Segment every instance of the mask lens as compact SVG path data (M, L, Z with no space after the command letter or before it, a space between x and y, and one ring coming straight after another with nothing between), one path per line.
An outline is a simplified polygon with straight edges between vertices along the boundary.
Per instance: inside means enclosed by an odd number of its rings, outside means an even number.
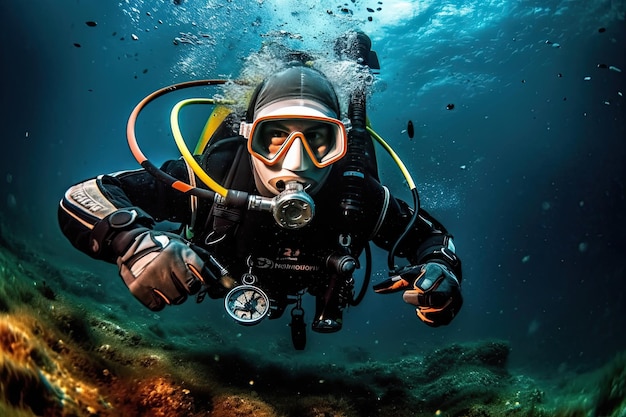
M335 162L345 154L347 140L345 130L342 123L334 119L315 118L311 117L305 118L275 118L261 118L255 122L250 133L249 149L253 155L259 158L269 165L274 164L284 156L294 142L296 138L300 138L302 145L317 167L321 167L329 165Z

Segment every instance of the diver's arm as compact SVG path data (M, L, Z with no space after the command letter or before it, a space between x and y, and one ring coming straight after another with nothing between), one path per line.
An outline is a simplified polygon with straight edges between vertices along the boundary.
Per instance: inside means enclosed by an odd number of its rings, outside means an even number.
M462 276L461 259L456 255L452 236L445 227L426 211L420 208L416 222L400 243L394 256L407 259L411 265L417 265L429 262L435 262L445 265L461 280ZM390 250L404 230L414 212L404 201L391 197L389 205L383 223L373 240L379 247Z
M453 272L460 282L462 278L462 267L460 258L456 254L456 249L453 240L453 236L446 230L444 226L440 223L426 211L421 208L417 222L418 224L417 228L429 231L426 233L422 232L422 239L415 239L419 243L413 253L409 254L408 258L412 265L434 262L442 264L447 267Z
M159 181L142 169L100 176L72 186L66 193L60 204L58 212L60 226L64 234L76 248L96 259L117 263L120 275L131 292L140 302L153 311L158 311L168 305L180 304L204 286L210 297L222 297L225 293L225 287L206 266L204 261L196 252L201 250L177 235L153 229L156 221L165 220L184 223L190 215L189 196L174 190L166 184ZM167 163L161 168L169 174L187 182L186 165L180 160Z
M425 211L421 209L413 226L404 237L398 246L396 255L407 258L410 264L386 280L374 286L374 291L381 294L403 291L403 301L416 307L417 318L432 327L449 324L459 312L463 303L461 291L461 262L455 253L452 237L443 226ZM388 249L394 245L394 238L401 235L413 213L406 204L392 198L383 225L374 241Z
M116 231L143 227L151 229L156 221L167 220L185 222L189 216L189 197L171 188L157 180L143 169L98 176L74 185L68 189L60 203L58 211L59 224L63 233L76 248L94 258L115 262L115 255L107 248L113 236L104 236L109 233L96 233L102 226L104 220L121 209L133 210L133 221ZM186 179L187 171L183 161L172 161L165 164L162 168L178 178Z

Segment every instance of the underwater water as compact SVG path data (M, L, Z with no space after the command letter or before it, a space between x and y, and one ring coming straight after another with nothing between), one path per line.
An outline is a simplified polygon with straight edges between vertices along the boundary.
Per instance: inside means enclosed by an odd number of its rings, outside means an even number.
M626 181L626 1L362 1L330 2L273 0L239 1L187 0L68 1L2 2L2 119L4 151L0 157L0 415L404 416L595 415L626 416L626 286L625 281ZM332 67L332 47L337 36L355 29L369 34L382 66L369 87L368 114L373 127L393 147L414 176L424 206L452 231L464 268L464 308L448 327L432 329L421 323L399 294L381 296L369 291L362 304L346 311L343 330L336 334L308 333L305 351L292 349L287 317L245 328L231 321L218 301L193 302L154 313L140 306L124 286L114 266L95 261L76 251L60 232L56 218L57 205L68 186L98 174L137 168L124 136L129 113L144 96L163 86L194 79L228 78L255 81L274 70L272 51L281 46L317 54L343 96L350 81L343 67ZM189 93L182 91L151 105L138 124L143 149L156 164L179 156L169 129L169 108ZM390 158L380 151L381 178L395 194L411 201L405 182ZM387 278L386 254L374 248L373 284ZM198 113L185 119L190 138L199 136L205 115ZM246 91L226 89L191 91L192 96L224 95L245 98ZM409 120L415 127L412 139L406 131Z

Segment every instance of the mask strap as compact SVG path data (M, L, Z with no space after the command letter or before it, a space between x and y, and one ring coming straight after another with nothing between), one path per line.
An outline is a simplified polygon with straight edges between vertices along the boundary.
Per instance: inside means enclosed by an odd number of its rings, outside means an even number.
M249 138L251 130L252 130L253 123L242 122L240 123L239 134L242 136L247 139Z

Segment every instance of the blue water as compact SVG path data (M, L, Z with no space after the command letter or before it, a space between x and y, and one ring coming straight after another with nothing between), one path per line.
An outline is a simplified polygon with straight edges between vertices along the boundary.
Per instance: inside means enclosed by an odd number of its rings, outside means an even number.
M44 253L63 258L67 266L96 271L97 279L68 289L82 304L124 320L124 326L159 327L170 341L196 350L216 339L294 360L346 361L359 355L377 358L420 353L454 342L498 337L511 342L513 365L549 373L594 368L626 347L626 308L623 255L626 251L625 145L626 5L623 1L365 1L325 3L313 1L183 1L177 6L171 1L44 1L2 3L2 122L4 150L0 167L0 213L15 235ZM56 204L70 185L93 175L138 167L125 142L126 120L135 103L153 90L177 82L201 78L237 78L264 42L275 41L292 48L328 53L335 38L349 29L361 29L370 36L383 68L372 86L368 107L373 126L394 148L414 175L424 205L450 229L463 262L465 304L460 315L446 328L431 329L420 323L399 295L378 296L370 292L363 303L347 312L343 331L334 335L310 334L306 352L292 352L286 318L245 329L226 318L219 302L192 303L155 314L141 308L123 286L114 266L98 263L75 251L57 229ZM145 146L156 163L177 156L167 121L170 102L156 104L140 125L146 132ZM382 177L395 194L411 200L399 172L381 152ZM374 280L386 278L386 254L375 251ZM405 132L409 119L416 126L413 140ZM174 38L183 36L200 42L175 44Z

